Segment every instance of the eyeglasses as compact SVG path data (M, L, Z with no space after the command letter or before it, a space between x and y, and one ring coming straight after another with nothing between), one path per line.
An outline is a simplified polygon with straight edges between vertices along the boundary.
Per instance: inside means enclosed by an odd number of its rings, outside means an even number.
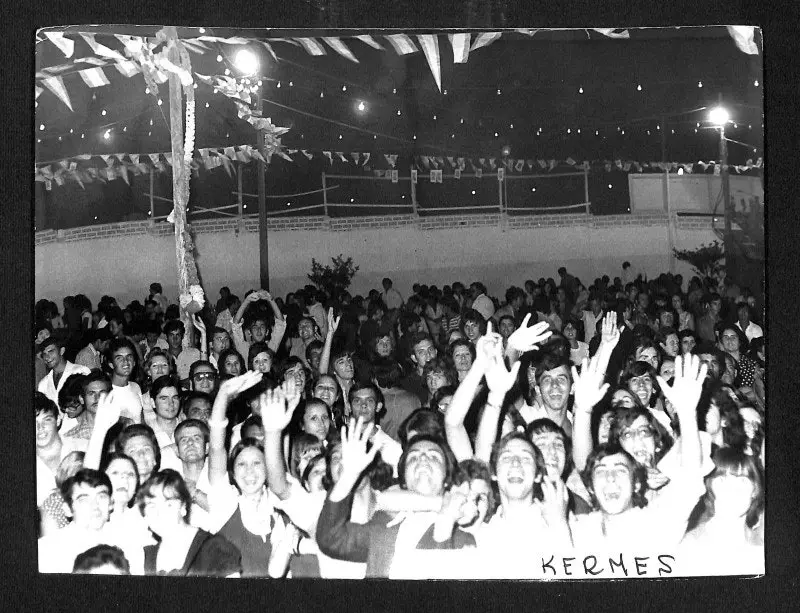
M654 432L652 428L648 427L642 427L636 430L627 430L622 433L619 437L621 441L625 442L629 442L635 439L649 439L654 437Z
M605 480L612 476L616 479L617 478L627 477L631 474L629 468L622 466L611 467L599 466L594 469L593 474L594 477L601 480Z
M216 379L216 374L212 372L200 372L194 374L193 377L194 380L212 380Z

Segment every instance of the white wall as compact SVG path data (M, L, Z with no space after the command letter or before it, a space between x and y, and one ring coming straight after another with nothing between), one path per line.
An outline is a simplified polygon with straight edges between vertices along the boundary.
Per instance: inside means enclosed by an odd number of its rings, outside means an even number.
M305 276L310 270L312 257L327 263L338 253L353 257L359 268L350 291L365 295L371 287L379 288L382 277L390 276L401 293L407 296L414 281L441 286L459 280L466 284L481 279L492 293L501 299L509 284L521 285L526 278L557 277L557 269L561 264L588 284L601 274L620 275L622 262L629 259L636 270L652 276L670 269L666 219L631 215L610 218L578 219L568 223L555 216L543 219L542 227L506 229L489 225L424 230L417 225L346 230L270 231L269 240L271 291L281 296L309 282ZM35 248L35 297L58 301L68 294L85 293L95 306L102 294L114 295L121 304L146 297L150 281L160 281L170 301L177 301L176 259L173 235L154 236L146 233L41 244ZM239 295L259 284L258 233L243 231L237 235L233 230L196 233L197 260L204 287L215 302L223 284ZM674 239L676 248L690 248L716 239L708 223L680 221ZM691 276L689 267L677 261L675 271Z
M683 175L669 174L669 202L671 211L689 211L707 213L713 212L721 190L721 176L691 174ZM629 173L628 178L632 214L647 211L667 211L663 191L663 174L643 174ZM741 209L741 200L756 197L763 203L764 197L762 181L756 176L730 176L730 191L737 209ZM720 202L716 209L721 215L724 208Z

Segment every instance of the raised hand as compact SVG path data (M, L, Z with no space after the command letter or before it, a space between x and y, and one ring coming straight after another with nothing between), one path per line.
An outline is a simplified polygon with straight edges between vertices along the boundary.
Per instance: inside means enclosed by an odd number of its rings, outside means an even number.
M95 427L107 431L117 423L121 416L121 405L114 402L114 393L113 389L109 392L100 394L99 400L95 417Z
M328 309L327 317L328 329L328 335L333 336L339 325L341 321L341 316L334 318L333 309L332 307Z
M444 494L441 509L439 513L441 517L446 517L454 523L463 519L467 523L477 515L478 510L474 500L470 500L469 495L469 482L467 481L457 486L453 486Z
M561 479L550 480L546 478L541 482L544 499L537 502L541 509L544 518L549 527L560 525L566 522L568 503L568 494L567 487Z
M606 313L602 321L601 338L601 344L605 345L612 349L618 344L622 330L624 329L624 323L618 329L617 324L617 314L614 310Z
M486 357L487 361L485 371L485 376L491 395L498 397L504 396L512 386L516 380L521 363L518 361L513 364L510 370L507 369L502 353L502 343L495 343L492 347L492 353Z
M288 408L292 411L298 406L301 398L301 392L296 383L296 381L293 377L282 382L281 389L285 397Z
M496 348L499 343L502 347L502 337L498 334L492 331L492 323L490 320L487 324L487 332L476 341L476 361L485 365L491 362L494 358Z
M378 451L378 446L374 445L368 452L366 448L374 427L371 423L365 427L363 417L359 417L358 420L350 419L348 427L342 427L341 438L342 470L357 478L374 459Z
M227 400L231 400L235 398L244 391L259 383L263 377L263 373L256 371L248 371L243 374L226 380L221 383L216 397L222 397Z
M549 324L546 322L539 322L531 327L526 327L532 314L528 313L525 317L517 330L512 333L508 340L508 345L513 349L521 353L525 353L538 347L538 344L550 337L552 332L548 330Z
M573 388L575 403L575 409L591 413L592 409L604 396L609 388L609 384L604 382L606 370L599 353L589 359L583 358L580 374L575 366L571 367L573 382Z
M195 327L201 334L201 336L206 336L206 326L204 322L201 317L196 313L193 318L193 323Z
M675 372L673 384L671 388L661 376L656 376L664 396L668 399L678 412L694 412L698 404L702 391L703 383L707 373L707 365L700 362L699 356L687 354L675 357Z
M287 396L281 387L266 391L260 395L259 402L263 427L266 432L281 432L289 426L294 411L294 407L290 407L287 402Z
M647 468L647 481L648 489L653 490L657 490L666 485L670 480L669 478L656 468Z

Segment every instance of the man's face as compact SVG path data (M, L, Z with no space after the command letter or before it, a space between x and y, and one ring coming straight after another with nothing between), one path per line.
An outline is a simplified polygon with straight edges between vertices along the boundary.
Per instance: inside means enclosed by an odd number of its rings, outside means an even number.
M196 419L207 423L211 416L212 406L208 400L201 398L194 398L187 404L185 412L186 412L187 419Z
M412 359L420 370L431 360L437 357L437 351L431 340L425 339L417 343L413 348L413 352Z
M310 351L309 356L309 363L312 369L316 372L318 372L320 367L321 357L323 351L321 348L317 348Z
M213 335L212 340L212 352L217 355L218 355L230 348L230 338L226 332L218 332Z
M362 418L365 424L373 423L377 412L382 408L383 404L377 401L374 390L367 388L356 391L351 402L352 415L354 419Z
M201 364L195 368L194 374L192 376L192 390L212 394L215 388L217 379L217 374L215 370L211 365Z
M109 517L111 509L111 495L107 487L103 485L95 487L85 483L80 483L73 486L71 510L75 526L84 530L98 531L103 528Z
M653 393L653 380L650 374L646 373L640 376L631 377L628 381L628 389L637 396L644 406L648 406Z
M343 380L351 380L354 376L354 364L351 356L347 355L343 355L334 362L333 367L336 374Z
M171 420L176 418L180 410L180 399L178 390L174 387L170 386L164 386L158 393L154 400L155 410L156 414L163 419Z
M650 302L649 297L647 294L638 294L637 299L638 303L641 309L646 309L649 305Z
M135 363L135 357L133 351L128 347L121 347L116 350L112 356L113 371L116 376L125 378L130 377Z
M721 365L716 355L707 353L703 353L699 355L700 362L707 365L707 377L713 380L718 380L720 377L721 369Z
M674 316L672 312L668 311L662 311L660 315L660 325L664 328L669 328L674 327Z
M675 374L675 365L674 361L670 360L665 360L660 367L659 374L665 381L669 381Z
M431 395L435 393L439 389L447 385L448 381L445 375L442 371L431 371L426 377L426 385Z
M535 389L542 399L543 404L549 409L553 411L560 411L566 409L572 384L570 373L566 366L562 365L550 370L544 372Z
M665 352L670 356L674 357L677 356L680 347L680 343L677 334L672 333L667 336L665 340L664 347Z
M551 480L560 479L566 465L566 451L563 438L561 434L554 432L544 432L542 433L533 435L532 440L533 444L539 449L543 456L547 470L547 475Z
M646 362L651 365L654 369L658 368L659 361L658 352L654 347L644 347L636 350L635 356L637 361L642 361Z
M239 359L234 355L228 355L225 359L223 366L223 371L227 374L233 376L239 376L241 373L241 365Z
M471 320L466 320L464 323L464 332L467 338L473 343L477 342L478 338L481 336L480 325L477 321Z
M106 381L93 381L85 387L82 399L84 405L87 411L92 414L96 414L101 395L110 391L110 384Z
M621 446L638 462L644 466L650 468L655 466L655 443L654 432L646 417L640 416L635 419L631 425L623 429L620 434L619 439Z
M36 440L37 448L45 448L54 442L58 434L58 419L50 413L41 412L36 417Z
M69 418L76 418L84 411L84 406L81 401L80 398L76 398L65 405L60 407L64 414Z
M391 355L392 349L392 341L391 337L387 335L381 337L376 340L376 353L381 357L387 357Z
M156 313L155 306L153 303L148 303L146 304L145 305L145 314L147 318L151 320L155 317Z
M266 338L268 330L266 322L262 320L257 320L252 323L250 327L251 339L252 342L264 342Z
M188 426L181 429L175 439L178 457L184 462L198 462L206 457L208 450L208 446L203 433L199 427L195 426Z
M64 349L55 344L51 344L42 351L42 359L49 371L63 363L63 357Z
M568 323L563 328L562 332L565 338L571 342L571 341L575 340L577 335L577 331L575 327L572 323Z
M710 302L709 309L710 313L715 316L718 315L721 309L721 299L716 299Z
M590 302L590 306L591 310L594 314L598 314L601 310L601 303L599 299L594 298Z
M736 332L731 329L724 329L720 337L721 344L724 351L732 354L738 352L740 348L740 340Z
M313 322L309 319L305 318L300 320L298 324L298 335L300 339L304 341L313 337L314 333L314 327Z
M696 344L694 337L690 336L685 336L681 341L681 352L684 354L691 353L694 348Z
M638 294L638 290L634 287L631 287L628 292L628 299L632 302L636 300Z
M478 297L480 295L480 291L478 287L476 285L472 284L469 289L470 296L474 299Z
M112 337L120 337L124 336L122 324L116 320L109 321L108 327Z
M132 458L136 464L139 475L140 483L143 483L150 476L156 465L156 453L151 441L145 435L131 437L126 443L122 451L126 455Z
M516 326L514 320L510 318L502 318L498 325L498 332L503 338L507 340L516 329Z
M169 332L166 336L167 342L171 350L175 351L181 349L184 333L180 329L176 329Z
M405 462L405 481L407 489L413 492L428 495L437 495L442 492L446 471L446 464L445 455L440 446L431 441L424 440L416 443L407 451Z
M591 477L593 490L599 505L604 513L611 515L619 514L631 508L634 483L634 468L626 457L620 454L615 454L604 457L594 466Z
M536 458L533 446L529 441L515 438L507 442L497 456L496 473L498 488L502 495L512 500L530 500L537 475Z

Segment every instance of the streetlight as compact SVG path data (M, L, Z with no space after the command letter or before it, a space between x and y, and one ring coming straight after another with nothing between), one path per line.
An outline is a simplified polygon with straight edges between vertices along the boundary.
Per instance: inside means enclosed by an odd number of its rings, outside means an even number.
M258 58L254 52L246 48L242 48L235 53L234 60L234 66L245 76L250 76L255 75L259 68L259 63Z
M720 105L713 108L709 113L709 119L713 125L719 128L720 134L719 152L720 164L720 174L724 207L724 245L726 265L728 277L732 277L733 267L733 247L731 218L732 214L727 153L727 141L725 137L725 126L730 120L729 111Z

